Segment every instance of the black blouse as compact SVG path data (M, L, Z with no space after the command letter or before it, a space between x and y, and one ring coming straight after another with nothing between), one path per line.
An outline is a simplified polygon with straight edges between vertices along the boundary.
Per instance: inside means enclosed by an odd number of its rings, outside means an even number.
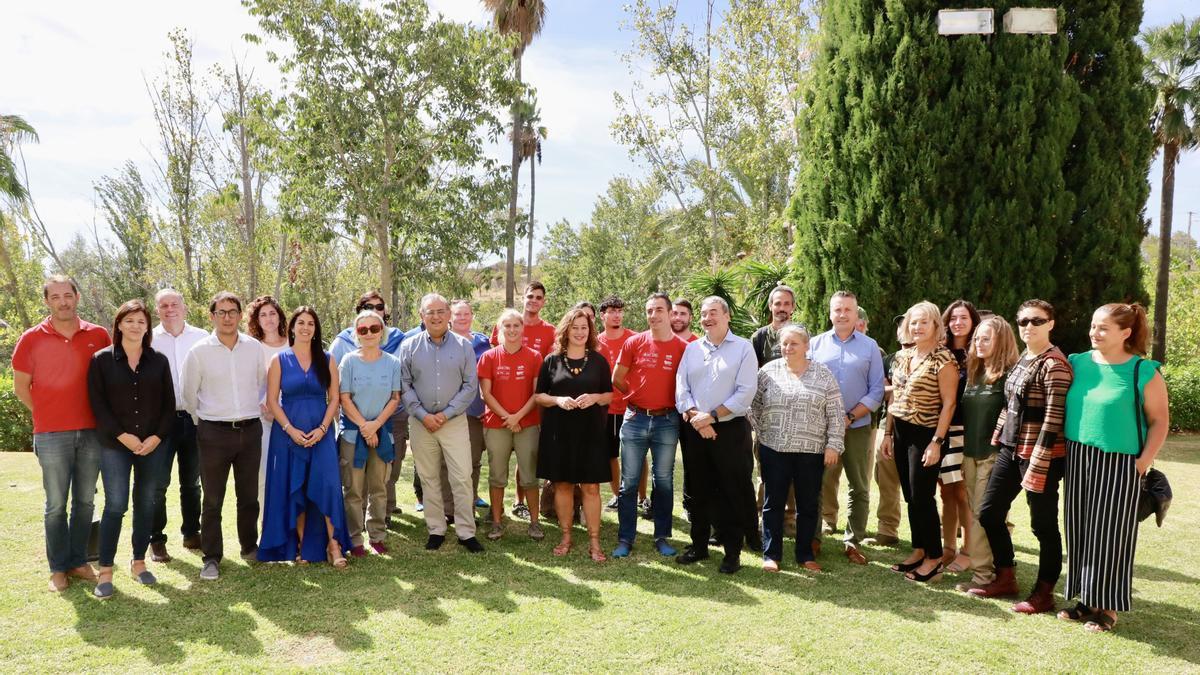
M141 441L154 434L164 440L172 429L175 415L175 397L169 362L166 356L152 349L144 349L136 371L130 369L128 358L119 342L93 354L88 373L88 388L91 407L95 416L100 440L105 446L116 449L127 449L116 438L123 433L131 433Z

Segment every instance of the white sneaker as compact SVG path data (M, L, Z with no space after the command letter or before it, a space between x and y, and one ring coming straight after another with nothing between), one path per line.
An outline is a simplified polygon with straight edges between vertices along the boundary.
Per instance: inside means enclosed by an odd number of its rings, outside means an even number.
M215 560L211 560L204 563L199 577L204 580L217 580L219 577L219 568L218 564Z

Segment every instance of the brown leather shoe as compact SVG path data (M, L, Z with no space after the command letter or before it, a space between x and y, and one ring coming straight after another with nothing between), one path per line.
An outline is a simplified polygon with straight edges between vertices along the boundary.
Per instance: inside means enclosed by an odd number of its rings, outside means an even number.
M90 565L85 563L84 565L69 570L66 574L69 577L73 577L96 583L97 577L96 572Z
M1020 594L1015 575L1015 567L996 567L996 577L992 582L981 587L968 589L967 592L975 596L988 598L995 597L1015 597Z
M802 564L803 568L809 571L814 572L821 572L822 568L820 564L814 561L807 561Z
M153 542L150 544L151 554L151 560L157 563L168 563L172 561L172 558L169 554L165 545L165 542Z
M1054 584L1042 581L1038 581L1030 595L1026 600L1017 603L1011 608L1015 612L1026 614L1035 614L1055 610L1055 602L1053 594Z
M845 551L846 556L851 563L858 565L867 565L867 560L855 545L847 545Z
M896 547L900 543L897 536L885 534L878 534L874 537L866 539L862 542L868 545L882 547Z
M201 539L199 535L191 535L183 538L182 545L189 550L201 550Z
M59 572L51 574L48 587L51 592L62 592L68 589L69 584L67 574Z

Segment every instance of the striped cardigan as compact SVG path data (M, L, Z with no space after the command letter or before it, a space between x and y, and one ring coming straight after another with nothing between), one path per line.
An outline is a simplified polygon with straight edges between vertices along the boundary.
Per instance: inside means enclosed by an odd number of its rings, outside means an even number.
M1063 431L1066 395L1073 379L1073 370L1059 347L1053 346L1030 361L1020 361L1009 374L1005 385L1006 407L1000 413L992 439L992 444L998 446L1008 417L1014 413L1018 416L1016 442L1013 448L1017 456L1028 461L1029 466L1021 482L1023 489L1040 494L1044 489L1051 460L1066 457L1066 446Z

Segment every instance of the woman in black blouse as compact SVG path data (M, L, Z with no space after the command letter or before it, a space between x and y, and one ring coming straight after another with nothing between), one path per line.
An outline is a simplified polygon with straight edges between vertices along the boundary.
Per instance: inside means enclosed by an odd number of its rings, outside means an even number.
M94 594L103 599L113 595L113 563L125 513L129 506L130 474L132 469L134 494L131 573L139 583L152 584L157 580L145 567L145 553L150 543L151 523L155 509L155 483L161 472L160 458L170 456L156 451L161 441L171 430L175 415L175 398L168 358L151 348L150 314L141 300L131 300L119 307L112 330L113 345L97 352L92 358L88 374L89 398L97 425L97 432L103 446L100 466L104 489L105 501L100 530L99 554L100 573Z
M544 360L537 380L536 403L544 408L539 441L537 476L554 483L556 508L563 537L553 553L559 556L566 555L571 549L574 485L580 485L583 497L583 509L590 540L589 553L594 562L606 560L600 544L600 508L599 483L611 480L610 458L605 431L607 411L612 395L611 372L610 365L597 349L596 328L585 309L572 309L557 326L554 353Z

